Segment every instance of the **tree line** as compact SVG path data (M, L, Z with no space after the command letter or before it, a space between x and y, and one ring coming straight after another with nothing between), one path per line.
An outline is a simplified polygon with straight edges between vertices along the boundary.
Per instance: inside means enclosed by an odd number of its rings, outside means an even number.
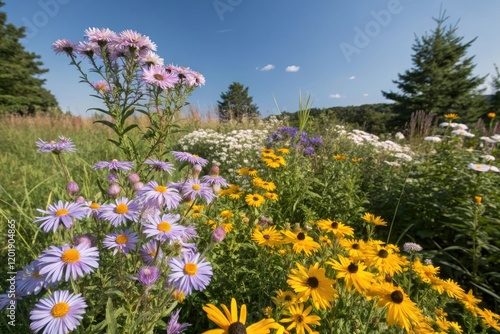
M443 10L435 20L437 27L420 37L416 37L412 49L412 68L400 73L394 81L398 91L382 91L382 95L393 103L372 104L358 106L336 107L310 110L312 116L323 114L330 118L358 126L375 133L380 133L405 128L414 112L424 112L434 116L442 116L448 113L458 113L462 122L472 122L491 113L500 113L500 76L498 68L494 63L495 72L491 77L489 83L494 93L486 98L484 94L487 76L474 76L474 57L467 54L469 49L476 39L465 41L458 34L458 24L448 24L448 18ZM20 40L25 37L25 27L18 28L8 23L6 13L0 12L0 85L0 114L15 113L26 115L38 112L47 113L61 113L56 97L43 87L45 81L39 77L48 71L40 60L40 56L25 50ZM221 93L218 103L218 116L221 121L235 121L240 122L244 119L260 117L260 113L249 92L249 88L238 82L232 82L226 91ZM293 121L294 113L283 113L288 115ZM0 8L5 4L0 0Z

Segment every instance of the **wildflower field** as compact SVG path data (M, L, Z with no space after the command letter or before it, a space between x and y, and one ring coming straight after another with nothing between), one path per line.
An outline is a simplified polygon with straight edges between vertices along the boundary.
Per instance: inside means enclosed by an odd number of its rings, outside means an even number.
M59 39L53 48L76 69L83 83L92 86L105 107L97 109L98 118L84 119L69 116L24 118L6 117L0 120L0 153L1 280L1 333L205 333L209 334L322 333L496 333L500 331L500 172L498 168L500 129L496 114L487 114L487 122L460 124L460 115L450 113L441 118L416 113L408 133L377 136L333 122L325 117L309 118L308 103L300 103L298 125L276 117L237 124L195 123L185 119L180 111L192 91L206 82L201 74L188 68L163 64L149 38L129 30L117 34L107 29L88 29L85 42L75 43Z

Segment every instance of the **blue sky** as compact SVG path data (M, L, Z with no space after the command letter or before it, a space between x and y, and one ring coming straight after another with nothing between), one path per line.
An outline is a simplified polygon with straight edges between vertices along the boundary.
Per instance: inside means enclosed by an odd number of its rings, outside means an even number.
M397 90L392 80L411 66L412 45L416 36L422 36L436 27L432 17L438 17L441 5L446 11L450 24L458 22L458 35L468 41L477 36L467 55L475 55L476 74L483 76L494 72L494 63L500 65L500 0L471 1L467 0L372 0L368 1L330 0L146 0L139 1L119 0L5 0L6 4L1 10L6 12L9 23L26 26L27 37L22 41L28 51L38 54L49 72L44 75L46 86L57 98L62 109L76 115L91 116L86 110L97 105L99 101L89 96L92 92L90 88L79 82L78 74L64 55L55 55L50 46L55 40L65 38L75 41L83 40L84 30L90 27L109 28L117 32L127 29L135 30L150 37L158 46L157 53L169 64L190 67L206 76L206 85L196 90L188 100L202 111L214 110L222 92L235 80L249 87L249 92L258 106L262 116L278 113L274 98L281 109L291 112L298 110L299 92L311 95L315 108L389 102L382 97L381 90Z

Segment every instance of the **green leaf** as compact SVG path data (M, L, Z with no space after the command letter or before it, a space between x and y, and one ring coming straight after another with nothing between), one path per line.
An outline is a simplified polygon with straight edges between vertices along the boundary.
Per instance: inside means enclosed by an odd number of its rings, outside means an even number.
M108 326L107 327L107 334L116 334L117 332L117 325L115 315L113 309L113 304L111 298L108 298L107 304L106 307L106 321Z

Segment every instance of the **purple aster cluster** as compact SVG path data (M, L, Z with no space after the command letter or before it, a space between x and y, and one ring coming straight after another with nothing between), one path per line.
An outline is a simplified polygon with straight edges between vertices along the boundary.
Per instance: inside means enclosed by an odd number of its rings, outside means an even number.
M55 154L59 154L65 152L75 152L76 148L74 144L70 139L63 136L59 136L59 142L54 141L46 142L40 139L36 140L36 145L38 148L37 152L43 153L50 152Z
M151 165L151 169L157 171L165 171L169 174L172 175L172 174L174 170L175 169L173 164L169 162L165 162L157 160L149 159L147 159L144 163L148 165Z
M304 131L300 132L298 128L294 127L283 127L272 133L266 140L270 143L286 143L291 144L294 148L297 144L301 150L307 155L314 156L316 151L323 145L323 139L315 135L309 135Z

